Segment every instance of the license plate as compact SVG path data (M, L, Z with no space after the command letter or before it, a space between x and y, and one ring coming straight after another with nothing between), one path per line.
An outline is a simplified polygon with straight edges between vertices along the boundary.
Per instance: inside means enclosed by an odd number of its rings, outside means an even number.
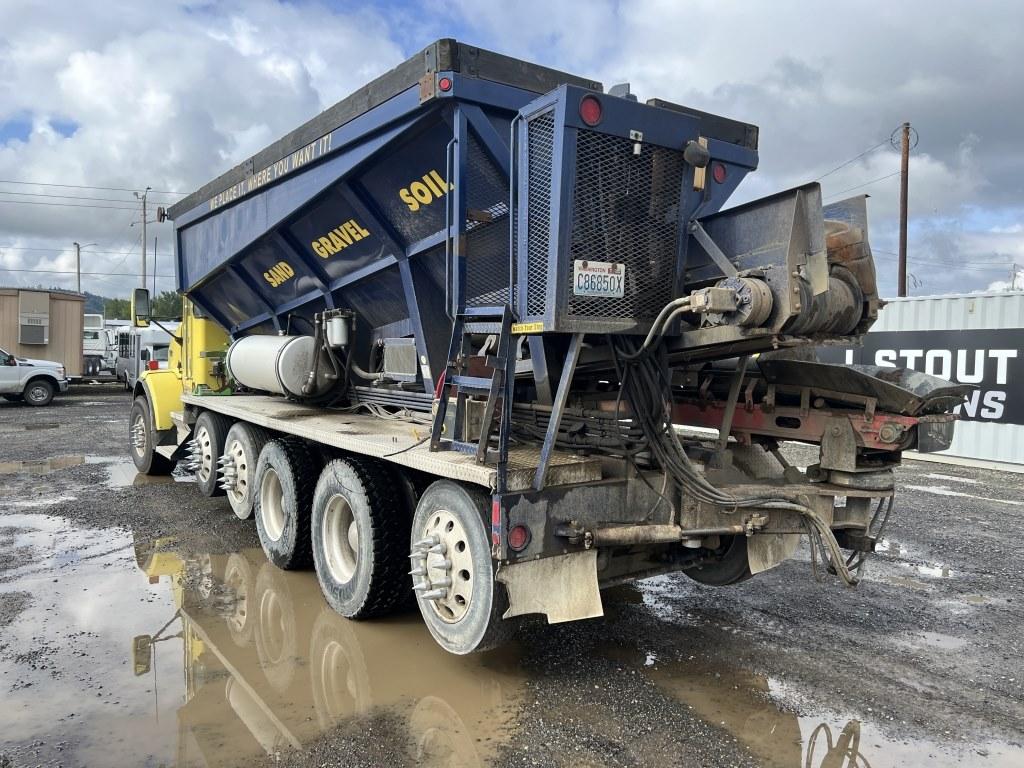
M624 298L624 291L625 264L615 263L575 260L573 270L573 294L577 296L617 298Z

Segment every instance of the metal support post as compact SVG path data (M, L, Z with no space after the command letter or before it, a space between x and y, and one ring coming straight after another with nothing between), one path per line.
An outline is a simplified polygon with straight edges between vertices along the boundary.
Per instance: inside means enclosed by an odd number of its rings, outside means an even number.
M583 334L573 334L571 338L568 353L562 371L550 416L539 462L536 471L533 486L534 490L540 491L544 486L551 454L554 449L558 431L581 350L583 338Z
M721 426L719 431L718 450L722 452L726 449L740 391L744 379L749 357L745 355L738 358L737 367L733 375Z

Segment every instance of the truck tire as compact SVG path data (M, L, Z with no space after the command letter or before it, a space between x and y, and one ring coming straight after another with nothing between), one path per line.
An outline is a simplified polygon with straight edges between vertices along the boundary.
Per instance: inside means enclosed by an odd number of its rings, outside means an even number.
M278 567L287 570L307 568L312 561L310 534L310 516L316 479L319 475L320 461L304 440L293 438L278 438L266 443L261 452L257 466L254 509L258 534L266 557Z
M310 675L313 701L319 727L323 731L339 726L355 717L369 712L373 704L373 692L368 667L359 633L365 629L348 621L329 608L323 607L313 626L309 654Z
M431 583L443 578L451 579L451 585L444 587L444 596L436 599L425 597L436 590L432 587L417 592L420 611L432 636L447 651L460 655L492 649L506 642L512 634L512 624L501 619L507 607L505 587L496 581L490 551L490 536L483 517L490 506L490 499L481 491L463 486L449 480L441 480L432 484L424 493L417 506L412 525L411 550L415 553L423 540L435 536L444 545L444 554L427 555L426 570ZM412 557L413 569L424 562Z
M240 647L247 647L251 642L254 626L258 618L256 614L256 598L253 568L244 554L236 552L231 554L226 563L223 582L226 589L231 592L233 599L231 612L225 616L228 629L234 643Z
M264 563L256 577L254 607L256 611L254 630L255 644L259 663L269 684L277 693L284 693L292 686L298 669L302 662L298 642L300 630L296 622L295 603L285 575L276 570L268 563Z
M223 454L226 436L231 424L230 420L222 415L209 411L203 411L198 417L193 430L194 448L193 459L198 461L198 466L195 472L196 484L200 492L207 497L221 496L225 492L220 486L218 474L218 461Z
M229 467L235 472L226 493L231 509L238 518L244 520L249 519L253 516L256 470L260 453L265 445L271 438L271 433L257 426L239 421L231 425L224 440L223 455L226 459L225 468Z
M23 392L23 398L26 403L32 406L39 407L49 405L53 398L56 390L53 384L48 379L42 378L38 378L29 381L26 386Z
M129 416L129 444L131 456L136 467L139 472L146 475L169 475L174 469L176 462L154 451L155 443L149 404L145 396L135 397Z
M724 553L715 561L684 570L685 574L699 583L710 586L727 586L739 583L752 577L749 567L747 553L747 538L742 535L728 537L729 541L723 541Z
M325 467L316 486L312 510L312 550L317 577L328 604L345 617L355 619L389 614L406 602L412 586L406 570L406 550L410 526L410 510L399 479L391 467L361 456L333 460Z

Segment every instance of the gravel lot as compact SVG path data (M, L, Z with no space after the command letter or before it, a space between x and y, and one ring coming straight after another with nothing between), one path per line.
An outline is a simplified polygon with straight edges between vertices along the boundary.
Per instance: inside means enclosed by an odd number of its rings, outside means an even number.
M253 524L236 520L223 499L205 499L185 477L152 479L137 476L125 450L129 396L113 387L78 387L45 410L0 403L0 766L358 766L362 765L525 766L1011 766L1024 765L1024 561L1016 536L1024 511L1024 476L910 461L900 472L901 492L883 550L869 563L866 581L854 590L813 580L806 554L742 585L721 589L701 587L682 575L665 576L609 593L604 619L552 627L537 625L511 648L465 659L448 656L434 646L415 613L374 623L350 623L326 609L312 573L282 573L264 562Z

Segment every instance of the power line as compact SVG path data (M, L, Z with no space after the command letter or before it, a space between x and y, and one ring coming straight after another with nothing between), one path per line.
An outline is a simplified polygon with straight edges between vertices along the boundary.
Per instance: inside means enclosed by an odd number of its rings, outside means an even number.
M922 256L914 256L914 261L919 264L968 268L974 267L991 266L1008 267L1011 262L972 262L960 263L924 255ZM890 252L872 250L872 253L877 259L891 260L899 256Z
M59 199L100 201L113 202L130 203L135 202L131 199L119 198L63 195L44 193L15 192L0 190L0 194L5 195L12 195L32 197L54 198Z
M86 208L104 210L125 210L136 211L139 207L109 206L104 206L84 204L62 203L50 203L38 201L8 200L0 200L0 204L16 204L59 207Z
M61 274L74 275L78 274L77 270L60 270L38 269L16 268L6 268L0 267L0 272L32 273L51 274ZM141 277L140 273L112 272L84 272L79 273L85 275L104 277ZM157 275L158 278L168 278L173 279L175 275Z
M6 180L0 179L0 183L9 184L69 188L111 191L138 192L142 191L144 187L134 188L121 188L91 185L82 185L55 183L14 180ZM150 190L157 194L184 196L188 193L174 191Z
M978 263L956 264L949 262L935 261L919 257L911 257L911 261L916 265L927 266L948 267L955 270L960 270L982 272L1005 270L1009 266L1009 262L995 262L983 264ZM886 255L884 260L890 262L898 257Z
M900 175L901 171L897 171L848 188L839 191L830 195L826 199L831 199L847 192L851 191Z
M934 256L926 254L914 256L915 261L939 265L959 267L964 267L994 265L1004 267L1010 266L1013 262L1007 261L967 262L967 263L945 259L940 256ZM881 249L872 248L872 254L883 254L894 257L898 257L898 253Z
M124 265L127 260L129 253L134 246L135 245L127 245L122 251L120 255L122 256L121 260L114 269L119 269ZM130 218L126 225L123 226L121 230L118 231L118 237L120 237L124 232L132 227L134 223L134 218Z
M54 253L61 254L69 251L71 248L47 248L27 247L4 245L0 245L0 251L6 250L19 251L30 251ZM124 255L125 249L115 251L107 250L99 250L91 248L88 251L89 254L96 254L120 256ZM135 246L133 245L128 248Z
M888 143L890 141L888 138L871 147L870 147L854 157L844 162L815 179L818 181L853 163Z

